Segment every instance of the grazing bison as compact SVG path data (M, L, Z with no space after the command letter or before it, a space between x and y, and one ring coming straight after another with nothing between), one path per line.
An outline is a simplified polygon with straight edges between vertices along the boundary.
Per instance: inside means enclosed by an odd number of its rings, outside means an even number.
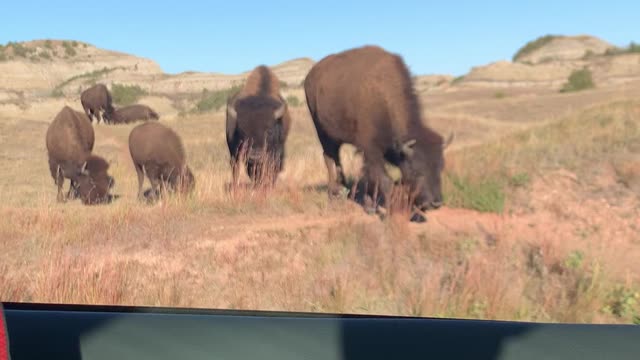
M133 128L129 136L129 149L138 178L138 199L144 199L142 189L145 173L152 186L152 193L156 195L165 190L186 194L192 191L195 185L195 179L189 167L187 166L185 152L179 136L170 128L157 122L146 122Z
M340 193L340 185L346 185L339 157L340 146L345 143L352 144L362 152L364 160L363 177L369 193L381 205L390 198L393 182L385 170L385 164L395 165L401 172L403 185L407 186L414 199L413 206L422 211L440 207L442 203L441 172L444 166L443 150L452 141L450 136L445 145L441 135L422 124L419 103L413 89L410 74L402 58L376 46L364 46L328 56L316 63L305 78L304 86L307 103L323 150L325 163L328 171L329 194L332 198Z
M89 118L91 123L94 115L98 124L101 120L100 112L104 111L106 120L114 110L112 103L111 95L107 88L104 84L97 84L85 90L81 94L81 103L85 112Z
M260 181L266 175L270 176L271 183L275 182L278 175L283 169L285 153L285 144L289 131L291 119L286 102L280 93L278 77L267 67L262 65L255 68L249 76L243 88L228 99L226 115L226 138L230 155L230 161L232 169L233 184L237 184L240 164L245 161L247 173L254 182Z
M87 117L82 113L65 106L57 115L49 127L46 134L46 144L50 171L55 183L58 187L57 200L61 202L66 200L62 193L62 189L65 177L70 179L71 184L66 198L70 198L72 192L80 197L84 204L94 204L107 201L112 198L108 193L114 184L114 180L108 173L109 164L102 158L91 154L95 141L94 131Z
M141 120L145 121L150 120L159 120L159 115L152 109L149 106L141 104L135 104L133 105L127 106L115 109L112 114L105 114L104 118L105 122L118 124L121 123L129 123Z

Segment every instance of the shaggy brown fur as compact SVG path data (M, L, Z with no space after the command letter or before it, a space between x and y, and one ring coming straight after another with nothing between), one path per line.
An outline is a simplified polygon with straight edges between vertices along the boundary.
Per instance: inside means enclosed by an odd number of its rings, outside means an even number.
M81 94L81 103L85 112L89 118L91 123L94 115L98 124L101 120L101 116L100 112L104 111L105 115L105 119L109 117L114 110L112 103L112 98L110 93L104 84L97 84L85 90Z
M131 132L129 138L129 149L138 177L138 199L144 199L142 188L144 181L144 175L146 174L152 186L152 194L159 194L165 190L175 191L185 194L192 191L195 185L195 180L191 171L187 165L185 152L180 138L172 129L158 122L146 122L135 127Z
M129 123L137 121L158 120L159 116L153 109L146 105L140 104L135 104L115 109L114 113L107 115L105 114L104 120L108 123L118 124L125 123Z
M285 154L285 143L290 129L291 119L286 102L279 92L279 81L275 74L266 66L261 65L255 68L249 76L247 82L239 92L229 98L227 104L226 129L226 137L229 151L232 170L233 184L237 184L240 164L245 163L247 173L254 182L260 182L266 175L268 181L275 184L278 174L283 170Z
M61 191L66 177L70 179L71 183L67 197L71 196L72 191L81 197L83 204L94 204L110 199L108 192L114 183L113 179L107 172L109 166L104 159L91 154L94 144L95 137L93 128L85 114L74 110L66 105L57 115L49 127L46 134L46 144L50 171L55 183L58 187L57 200L61 202L66 200Z
M364 154L364 179L371 196L382 204L389 198L393 183L384 168L385 161L400 168L403 182L407 185L414 196L414 205L422 210L439 207L442 202L440 174L444 166L442 137L422 123L419 103L413 89L410 74L402 58L376 46L364 46L328 56L316 63L305 79L304 86L308 106L322 146L329 179L329 194L334 197L339 193L341 185L345 185L344 175L340 164L339 151L342 144L347 143L354 145ZM376 197L379 190L381 198Z

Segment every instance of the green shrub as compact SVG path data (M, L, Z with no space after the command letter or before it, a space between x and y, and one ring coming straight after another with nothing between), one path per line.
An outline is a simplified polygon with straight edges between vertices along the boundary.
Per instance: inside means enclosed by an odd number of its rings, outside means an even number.
M554 39L560 37L557 35L545 35L527 43L517 51L515 55L512 57L512 61L517 61L523 57L542 47L550 42Z
M504 185L496 178L489 177L478 180L473 180L467 177L463 177L453 174L447 174L445 179L450 185L445 193L445 201L448 206L467 208L476 210L482 212L487 212L502 213L505 202L505 196Z
M505 92L502 91L498 91L494 93L494 98L499 99L505 98L506 96Z
M44 51L39 53L40 58L48 60L52 60L50 59L52 58L48 51Z
M27 57L27 55L32 51L19 43L13 42L9 42L7 46L7 47L11 46L13 50L14 55L20 57Z
M582 58L583 60L587 60L592 58L596 56L596 55L591 49L587 49L589 50L586 50Z
M297 107L301 105L301 103L299 99L294 95L289 95L286 99L287 104L293 107Z
M521 172L512 176L509 180L509 185L513 187L523 187L530 183L530 179L529 174L526 172Z
M287 83L283 81L279 81L280 88L284 89L288 88L288 84Z
M114 83L111 88L112 100L116 103L120 105L130 105L136 102L141 97L148 93L138 85L123 85Z
M51 93L51 97L58 98L65 96L61 88L56 87L56 88L53 89Z
M455 77L451 82L452 86L454 84L456 84L464 80L465 76L464 75L460 75L462 76Z
M636 322L638 317L640 317L640 292L626 287L626 286L619 285L614 288L608 296L608 303L603 310L607 313L615 315L616 317L629 319L632 322Z
M194 111L200 113L219 110L222 106L226 104L228 97L234 94L242 88L240 85L236 85L229 88L220 90L212 91L207 90L209 89L204 89L202 93L201 98L196 105Z
M73 46L70 42L66 41L63 41L62 45L64 46L66 56L71 57L75 56L77 53Z
M570 75L567 84L566 82L559 92L571 92L583 90L591 88L595 86L593 81L591 71L588 69L584 68L579 70L574 70Z
M126 69L123 67L119 67L109 68L105 67L102 69L93 71L74 76L68 79L57 85L54 89L52 93L57 92L56 90L60 90L60 94L62 88L74 81L80 79L86 79L85 83L94 83L100 76L105 75L118 69Z
M44 42L44 46L49 49L52 49L53 47L51 40L47 40Z
M584 258L584 254L581 250L577 250L572 252L568 255L567 259L565 259L564 264L568 269L576 270L580 268L583 264Z

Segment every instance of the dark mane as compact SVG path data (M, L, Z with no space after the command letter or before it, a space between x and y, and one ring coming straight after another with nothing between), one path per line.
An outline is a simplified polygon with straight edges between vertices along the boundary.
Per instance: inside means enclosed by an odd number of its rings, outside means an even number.
M414 90L410 73L406 64L400 56L394 55L394 64L401 77L401 89L403 97L405 101L404 105L408 115L408 124L410 129L415 127L419 128L425 126L422 122L419 100Z
M280 102L265 94L261 94L259 95L252 95L238 99L235 103L235 107L238 109L242 108L250 111L268 107L275 109L281 105Z
M271 89L271 85L272 80L269 71L267 67L263 65L262 65L257 68L257 70L260 75L260 81L259 90L258 94L265 95L270 93Z

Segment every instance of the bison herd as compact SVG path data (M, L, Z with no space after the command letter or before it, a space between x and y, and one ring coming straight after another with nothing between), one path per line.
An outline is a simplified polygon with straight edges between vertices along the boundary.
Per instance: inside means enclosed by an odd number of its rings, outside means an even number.
M442 206L441 173L444 167L444 149L451 143L453 135L446 139L422 122L420 106L409 71L402 58L377 46L363 46L327 56L314 65L304 80L306 102L321 145L328 174L328 196L333 199L348 185L339 159L340 147L344 144L354 145L363 156L363 169L360 183L368 211L385 212L396 185L406 190L414 215ZM102 158L92 153L95 135L91 123L94 115L99 123L102 111L104 123L127 123L138 120L159 120L158 114L147 106L138 104L116 109L111 105L111 96L106 86L99 84L84 91L80 97L85 114L65 106L57 115L47 131L46 140L51 174L58 188L57 201L64 201L62 190L65 177L71 181L67 198L79 196L84 204L107 202L113 197L108 193L115 181L108 173L109 164ZM244 86L226 101L226 134L233 184L237 186L240 168L244 167L247 174L254 183L264 182L274 184L284 165L286 143L292 120L287 103L280 91L280 81L267 66L258 66L250 74ZM129 150L138 178L138 198L145 199L142 189L145 174L151 184L151 196L155 197L168 192L189 193L195 188L195 178L186 161L185 152L179 136L167 126L156 121L142 123L131 130L129 137ZM402 178L395 182L386 170L389 164L399 170Z

